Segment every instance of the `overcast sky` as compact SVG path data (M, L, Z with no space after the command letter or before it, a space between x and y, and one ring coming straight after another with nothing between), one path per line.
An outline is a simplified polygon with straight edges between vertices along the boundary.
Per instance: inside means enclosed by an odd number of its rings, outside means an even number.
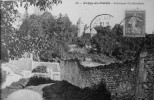
M94 17L100 14L110 14L114 16L112 20L113 24L118 23L120 23L125 17L125 11L128 10L137 10L135 9L141 10L145 10L146 12L146 32L151 34L154 29L154 0L62 0L62 4L57 5L53 6L52 10L50 12L54 15L59 15L59 13L66 14L67 14L70 19L74 25L75 24L76 24L80 16L84 24L86 24L89 26L90 23ZM29 8L29 13L35 13L39 14L40 13L38 9L33 7ZM111 4L83 4L84 2L88 2L92 3L97 2L108 2ZM23 9L20 9L20 12L24 12ZM118 4L120 3L126 3L124 4Z

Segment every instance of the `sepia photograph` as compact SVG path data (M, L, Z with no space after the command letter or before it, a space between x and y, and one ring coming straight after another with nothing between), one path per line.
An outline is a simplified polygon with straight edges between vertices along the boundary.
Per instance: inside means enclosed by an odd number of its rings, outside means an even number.
M0 100L154 100L154 0L0 0L0 26L1 24L0 33L1 52L0 55Z

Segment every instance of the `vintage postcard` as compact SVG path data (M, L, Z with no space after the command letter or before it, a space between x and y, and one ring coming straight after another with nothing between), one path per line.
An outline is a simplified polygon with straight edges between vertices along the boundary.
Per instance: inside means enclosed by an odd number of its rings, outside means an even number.
M1 69L0 67L1 77L1 92L0 99L3 100L154 100L154 0L0 0L1 18L1 53L0 57Z

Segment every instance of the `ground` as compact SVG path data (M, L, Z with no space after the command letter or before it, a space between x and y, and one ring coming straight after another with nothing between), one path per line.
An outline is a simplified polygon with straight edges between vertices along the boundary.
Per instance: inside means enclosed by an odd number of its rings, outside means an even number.
M25 88L28 89L33 90L41 94L42 96L43 91L42 93L42 88L46 87L44 86L48 86L54 83L49 83L51 84L44 84L36 86L29 86Z

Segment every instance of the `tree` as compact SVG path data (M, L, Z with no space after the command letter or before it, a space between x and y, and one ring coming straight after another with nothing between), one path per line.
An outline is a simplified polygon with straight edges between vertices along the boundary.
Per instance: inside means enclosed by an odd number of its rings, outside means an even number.
M106 27L104 27L98 26L100 27L95 27L96 31L97 29L98 34L97 34L94 36L93 36L91 41L92 43L93 48L96 48L98 53L107 54L105 55L112 56L112 53L116 46L118 46L118 44L116 40L116 39L111 37L112 35L112 30L111 32L110 28Z
M1 28L1 48L2 46L1 53L1 60L4 61L8 61L11 57L11 59L18 58L19 56L19 52L18 54L14 48L14 45L15 47L17 43L18 44L16 37L16 30L13 26L13 25L11 24L15 22L17 17L20 17L17 9L20 6L25 6L23 7L27 10L28 9L28 5L32 5L36 6L40 8L40 10L45 10L47 8L51 9L53 4L57 4L61 3L60 0L15 0L11 1L0 1L1 9L0 7L1 17L1 22L0 20Z
M0 20L1 28L1 47L2 47L1 51L1 55L2 59L6 61L7 60L9 59L7 58L11 58L9 54L10 50L10 44L12 43L13 39L13 34L15 30L15 29L12 25L12 24L15 20L15 17L18 17L16 16L18 13L16 9L15 9L13 5L14 3L15 2L11 2L7 1L9 2L0 2L1 6L0 11L1 9L1 22Z
M55 19L49 12L45 12L41 15L34 15L34 14L29 17L25 18L25 19L19 29L17 33L16 31L16 35L17 41L14 47L14 48L19 55L21 55L26 52L30 52L34 54L39 56L42 59L51 60L56 57L61 58L63 57L68 48L68 45L71 44L73 39L76 35L75 35L77 32L77 28L73 25L72 24L67 16L62 16L62 15L57 19Z
M93 36L91 41L93 49L96 48L97 52L100 54L105 54L109 56L114 57L120 60L128 60L132 59L131 60L135 59L135 55L136 55L141 46L141 44L143 40L144 39L140 37L136 38L128 37L123 37L123 26L117 24L112 28L114 29L110 29L110 27L106 26L108 27L95 27L95 28L98 33L97 33L94 37Z
M73 26L67 15L63 16L64 15L60 14L57 20L57 25L55 30L58 35L58 37L59 39L64 41L69 44L71 44L72 43L74 38L77 37L77 28L74 24Z

